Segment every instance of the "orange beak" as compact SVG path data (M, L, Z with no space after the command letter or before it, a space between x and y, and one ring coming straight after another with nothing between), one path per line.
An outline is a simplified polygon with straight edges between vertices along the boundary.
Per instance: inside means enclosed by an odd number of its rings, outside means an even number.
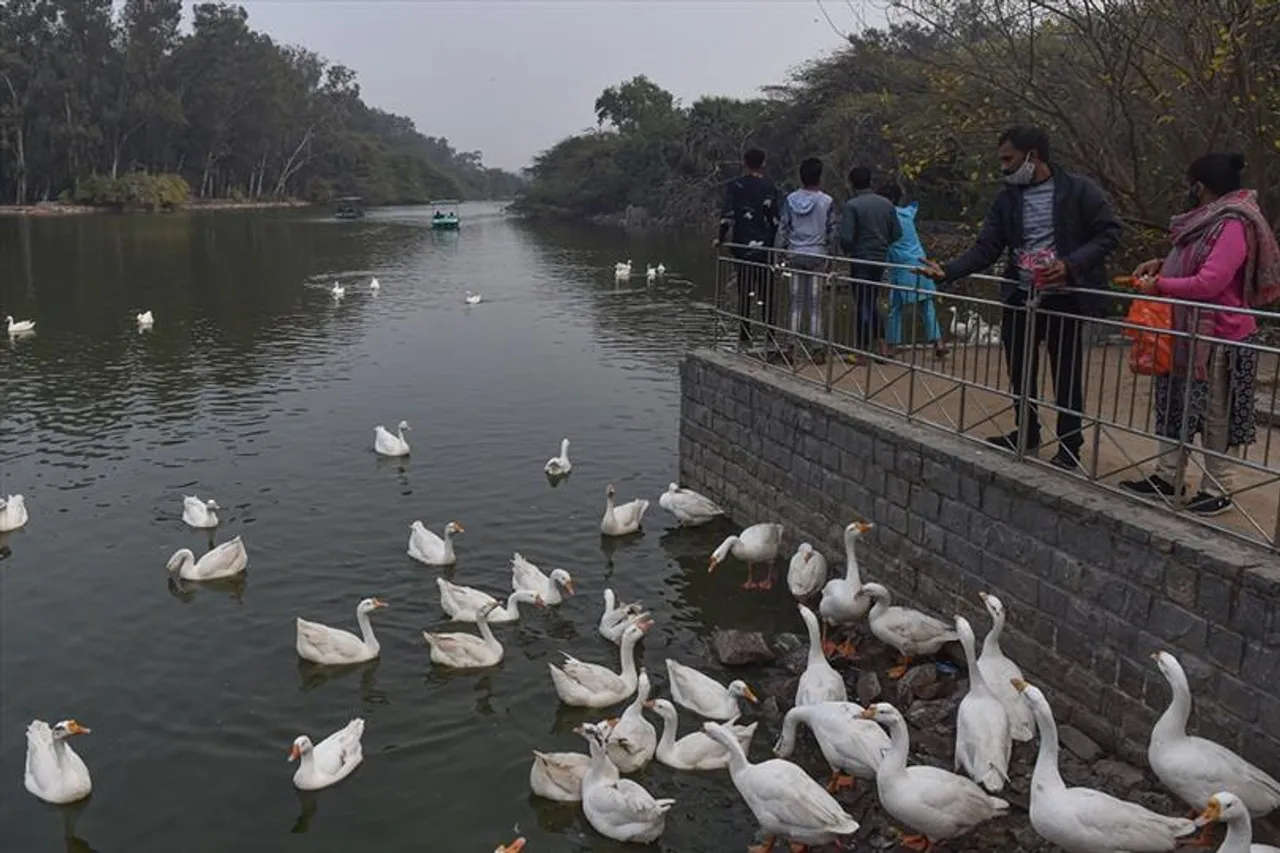
M291 748L288 760L290 762L296 761L300 758L301 752L300 748L295 743Z
M744 697L753 704L759 702L757 694L748 686L744 688L743 693Z
M386 602L380 599L375 598L373 603L375 608L385 608L390 606Z
M875 526L871 523L867 522L857 522L857 528L860 533L865 533L871 530Z
M875 712L872 707L868 707L863 710L860 716L865 719L873 719L875 716Z
M568 580L564 585L569 594L572 595L576 594L576 590L574 582L572 580Z
M458 533L459 532L464 533L466 532L464 526L460 522L454 521L453 523Z
M718 562L714 556L710 556L708 564L708 571L709 573L713 572L716 567Z
M989 598L989 594L984 591L980 591L978 594L981 600L985 602Z
M72 734L79 735L84 734L88 734L92 731L87 727L85 727L73 720L68 722L68 731Z
M526 845L526 841L523 837L519 837L509 844L498 849L503 853L520 853Z
M534 602L537 607L544 608L546 605L544 600L540 595L535 598Z
M1020 693L1024 692L1029 685L1026 681L1015 677L1011 682L1014 688Z

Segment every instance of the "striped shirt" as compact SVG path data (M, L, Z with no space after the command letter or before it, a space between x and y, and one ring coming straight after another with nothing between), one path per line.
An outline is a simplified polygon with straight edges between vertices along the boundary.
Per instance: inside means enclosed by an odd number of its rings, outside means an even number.
M1054 247L1054 210L1055 182L1050 179L1037 184L1026 187L1022 193L1023 237L1022 245L1019 250L1019 261L1022 254ZM1019 273L1022 289L1029 289L1031 273L1019 266Z

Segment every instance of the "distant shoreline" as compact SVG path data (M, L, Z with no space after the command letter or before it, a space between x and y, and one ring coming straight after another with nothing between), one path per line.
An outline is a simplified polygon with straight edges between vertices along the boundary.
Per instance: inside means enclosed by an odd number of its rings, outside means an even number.
M60 216L123 212L150 212L141 208L135 209L126 208L122 211L110 206L95 206L56 202L42 202L32 205L0 205L0 216ZM269 201L238 201L227 199L212 199L193 201L173 209L173 212L192 211L274 209L286 209L312 207L314 203L297 200Z

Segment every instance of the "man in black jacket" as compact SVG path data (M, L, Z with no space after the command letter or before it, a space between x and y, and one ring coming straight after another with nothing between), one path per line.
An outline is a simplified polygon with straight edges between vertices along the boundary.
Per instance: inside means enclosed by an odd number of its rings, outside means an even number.
M1008 281L1002 288L1002 341L1014 395L1021 395L1025 387L1030 401L1038 399L1037 382L1040 344L1047 343L1056 399L1058 449L1051 462L1062 469L1076 470L1083 441L1081 412L1083 408L1081 327L1083 318L1101 316L1106 300L1099 292L1106 288L1105 257L1117 247L1122 228L1105 193L1092 180L1051 166L1049 139L1041 129L1015 126L1000 135L998 153L1006 185L998 194L987 213L974 247L944 267L928 261L926 272L944 284L987 269L1006 256ZM1035 403L1029 401L1026 420L1014 432L987 439L1003 448L1033 450L1040 445L1040 424ZM1028 330L1025 307L1035 293L1037 313L1033 329ZM1030 364L1024 364L1027 331L1032 333ZM1034 273L1030 266L1033 258L1052 259Z
M740 343L750 342L751 311L753 296L763 303L763 322L771 326L776 325L776 304L770 264L770 252L776 237L780 214L777 188L764 174L765 152L753 147L743 155L744 173L730 182L726 189L716 244L721 245L728 235L730 242L750 248L732 248L732 256L743 262L737 265L737 297L740 320ZM766 337L770 342L775 338L770 329Z

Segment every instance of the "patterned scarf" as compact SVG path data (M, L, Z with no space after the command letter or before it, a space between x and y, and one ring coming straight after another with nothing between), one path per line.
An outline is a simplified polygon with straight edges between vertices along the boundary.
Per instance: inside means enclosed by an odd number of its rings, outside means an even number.
M1210 203L1171 218L1170 233L1173 246L1162 266L1161 275L1167 277L1190 277L1202 266L1226 222L1232 220L1243 222L1246 231L1247 255L1244 267L1243 299L1246 306L1252 308L1262 307L1280 298L1280 249L1275 236L1257 204L1257 195L1254 190L1242 189L1222 196ZM1195 341L1193 365L1192 341L1184 336L1175 339L1173 373L1186 376L1191 365L1196 379L1205 379L1211 346L1203 341ZM1216 327L1216 311L1201 309L1195 330L1192 326L1194 309L1176 304L1173 309L1173 329L1186 333L1194 332L1197 337L1212 337Z

